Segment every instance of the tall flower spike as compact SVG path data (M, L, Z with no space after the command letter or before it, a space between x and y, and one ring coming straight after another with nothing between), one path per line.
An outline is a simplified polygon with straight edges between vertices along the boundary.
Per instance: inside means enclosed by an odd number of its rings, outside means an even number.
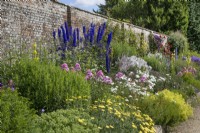
M110 34L108 36L106 48L106 50L109 50L110 45L112 38L112 32L110 32Z
M77 40L76 35L76 30L74 28L73 37L73 46L76 47L77 46L76 43L76 38Z
M62 25L61 27L63 38L63 42L66 43L67 42L65 29L64 29Z
M77 41L79 41L80 37L79 32L79 28L77 28Z
M72 36L73 28L71 27L70 26L69 35Z
M58 37L61 38L61 31L58 27Z
M53 35L54 41L56 38L56 32L57 31L53 30Z
M110 61L108 53L106 53L106 68L108 74L110 71Z
M99 44L100 40L99 41L100 38L101 26L99 26L97 37L97 44Z
M65 22L66 37L67 41L69 41L69 31L67 22Z
M106 23L104 21L104 23L101 30L100 35L100 40L102 40L104 33L104 32L106 28Z

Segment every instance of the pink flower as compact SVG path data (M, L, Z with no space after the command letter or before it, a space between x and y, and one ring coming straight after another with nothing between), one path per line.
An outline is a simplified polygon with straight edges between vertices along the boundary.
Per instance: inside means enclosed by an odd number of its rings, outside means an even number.
M85 78L87 79L85 80L90 80L93 76L93 74L91 70L87 70L87 74Z
M96 73L96 77L102 79L104 78L104 74L103 74L102 70L100 70Z
M143 75L139 80L141 81L139 82L145 82L147 78Z
M103 79L103 82L107 84L112 84L113 82L111 78L107 76L106 75Z
M65 63L61 65L61 68L64 70L69 71L69 68L67 64Z
M76 63L75 65L75 69L76 71L80 71L81 69L81 67L79 63Z
M115 77L118 81L120 79L125 75L121 72L118 72Z

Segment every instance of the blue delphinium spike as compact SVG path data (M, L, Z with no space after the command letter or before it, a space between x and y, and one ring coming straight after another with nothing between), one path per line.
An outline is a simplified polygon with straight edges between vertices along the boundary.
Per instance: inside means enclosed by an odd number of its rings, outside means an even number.
M53 35L54 41L56 38L56 32L57 31L53 30Z
M109 55L110 54L106 53L106 69L108 74L110 71L110 62Z
M87 33L86 32L86 28L87 27L83 26L83 34Z
M67 22L65 22L66 37L67 41L69 41L69 31Z
M61 31L58 27L58 37L61 38Z
M73 28L71 27L70 26L69 35L72 36Z
M64 29L62 25L61 27L63 38L63 42L66 43L67 42L65 29Z
M99 26L97 37L97 41L96 39L97 43L98 45L100 41L99 40L100 36L101 26Z
M110 32L108 36L106 48L106 50L109 50L110 45L112 38L112 32Z
M99 41L101 41L103 37L106 26L106 25L105 21L104 23L101 30L100 35Z
M73 37L73 46L76 47L77 46L76 43L76 38L77 40L76 34L76 30L74 28Z
M79 28L77 28L77 41L79 41L80 37L79 32Z

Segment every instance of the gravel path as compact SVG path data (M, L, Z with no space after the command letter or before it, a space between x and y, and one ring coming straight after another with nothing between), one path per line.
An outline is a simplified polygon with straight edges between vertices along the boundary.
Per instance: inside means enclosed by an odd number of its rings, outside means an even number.
M188 120L173 128L172 129L170 133L200 133L200 105L196 106L194 109L193 116Z

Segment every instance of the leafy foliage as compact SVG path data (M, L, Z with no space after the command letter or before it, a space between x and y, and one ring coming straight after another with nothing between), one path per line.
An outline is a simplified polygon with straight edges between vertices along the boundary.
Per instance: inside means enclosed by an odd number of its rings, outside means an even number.
M189 16L187 2L185 1L162 1L158 0L150 1L139 1L131 0L127 1L123 0L115 0L109 1L111 0L107 1L106 1L105 5L100 5L99 8L99 12L97 10L97 12L114 18L123 20L127 20L133 24L147 28L151 29L155 31L160 31L164 32L175 31L180 30L183 34L187 35L188 19L188 14Z
M5 89L0 91L0 132L3 133L7 132L12 133L17 133L28 132L32 130L34 133L34 127L32 124L32 120L35 119L35 111L29 108L30 103L29 103L27 99L22 97L18 95L17 91L12 91L9 89Z
M172 32L169 36L168 41L171 45L172 43L172 48L169 50L174 51L177 46L178 49L178 53L180 53L187 52L189 45L188 47L188 42L186 37L182 34L179 32Z
M177 124L177 123L188 119L192 114L192 110L191 106L186 103L181 95L177 93L172 92L168 90L164 90L155 95L153 94L147 97L145 97L140 101L139 101L138 105L142 111L150 115L155 122L156 124L167 125L172 125Z
M38 129L38 133L78 133L98 133L99 131L97 125L93 124L90 115L82 111L74 110L75 109L71 109L69 110L58 110L50 113L44 114L42 114L40 118L39 116L38 119L34 121L36 124Z
M13 79L15 82L15 86L19 87L19 91L22 95L23 96L28 97L33 103L34 108L40 110L43 108L48 111L52 111L52 110L60 108L64 108L65 104L65 99L74 96L88 96L90 93L90 86L85 80L85 79L81 73L71 72L67 72L56 66L50 63L48 64L29 59L22 59L14 65L12 70L13 74Z
M200 16L199 18L200 12L199 8L200 6L200 2L198 1L189 1L188 6L189 4L189 23L187 35L190 45L190 49L192 50L196 50L196 51L200 52L200 44L199 46L200 42Z

